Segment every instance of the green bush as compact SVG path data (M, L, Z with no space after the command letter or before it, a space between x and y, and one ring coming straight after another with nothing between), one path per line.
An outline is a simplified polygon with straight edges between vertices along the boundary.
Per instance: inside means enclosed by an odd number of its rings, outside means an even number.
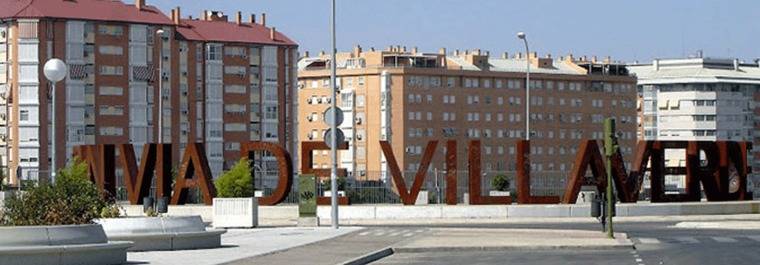
M337 180L337 185L338 190L344 191L346 190L347 182L346 177L338 177ZM322 179L321 184L323 191L327 191L331 190L331 177L327 177Z
M0 217L0 222L4 225L16 226L39 225L61 225L84 224L92 223L93 219L99 218L106 208L113 207L114 202L107 199L89 179L87 165L79 161L75 161L58 173L54 184L45 183L29 187L24 193L15 195L7 199Z
M510 183L507 177L503 175L496 175L491 181L491 185L494 190L499 191L508 191L510 187Z
M222 198L243 197L253 197L254 193L253 178L250 171L250 164L247 158L243 158L228 171L223 173L224 174L215 181L215 185L217 192L217 196Z

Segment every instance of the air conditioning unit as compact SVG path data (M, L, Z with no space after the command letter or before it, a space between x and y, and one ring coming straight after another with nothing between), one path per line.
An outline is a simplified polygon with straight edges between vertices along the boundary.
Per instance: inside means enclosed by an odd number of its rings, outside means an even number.
M312 134L308 134L307 138L310 140L313 140L313 135Z
M313 117L311 116L307 116L307 120L310 122L313 121Z
M407 147L406 149L405 147L405 152L408 153L412 153L413 151L411 147Z
M357 125L361 125L362 123L362 118L357 117L356 119L355 117L355 121Z
M356 136L357 140L362 140L363 136L360 134L359 134Z
M307 102L308 104L312 104L312 98L307 98Z

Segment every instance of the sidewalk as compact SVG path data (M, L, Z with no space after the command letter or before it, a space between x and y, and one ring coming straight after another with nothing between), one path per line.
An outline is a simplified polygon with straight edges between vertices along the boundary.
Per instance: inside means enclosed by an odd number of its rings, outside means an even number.
M359 227L342 227L338 231L328 227L312 228L285 227L281 228L239 229L232 229L222 236L222 247L214 249L172 251L128 252L128 264L144 264L167 265L183 264L204 265L220 264L233 261L261 255L273 253L345 235L363 229Z

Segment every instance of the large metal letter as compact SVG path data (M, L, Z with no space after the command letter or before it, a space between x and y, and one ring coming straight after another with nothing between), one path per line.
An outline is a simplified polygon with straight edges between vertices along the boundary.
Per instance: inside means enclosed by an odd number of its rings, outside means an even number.
M433 156L438 143L438 141L429 141L427 145L411 188L410 190L407 190L405 181L397 163L390 144L386 141L380 141L381 147L386 159L387 164L401 200L404 205L414 205L427 173L428 168Z
M457 205L457 143L455 140L448 140L446 150L446 203L449 205Z
M481 183L482 179L481 172L481 159L480 146L481 144L479 140L474 140L469 142L468 158L469 164L468 168L469 178L469 190L470 204L474 205L495 204L511 204L512 200L510 196L483 196L481 193Z
M517 202L520 204L553 204L561 202L559 196L533 196L530 194L531 190L530 185L530 142L527 140L519 140L516 142L517 146L516 158L517 178Z
M260 198L259 199L259 205L275 205L280 203L285 200L291 189L292 183L292 159L286 150L277 144L266 142L255 141L242 144L241 153L242 157L248 157L250 161L254 161L253 151L258 150L271 152L278 162L278 168L279 172L278 177L278 184L272 195Z
M301 142L301 174L314 174L318 180L321 179L329 178L331 173L331 169L313 169L313 150L331 150L324 141L308 141L306 142ZM330 205L330 197L318 195L317 198L317 205ZM348 197L344 196L339 196L338 201L339 205L348 205L349 203ZM347 170L344 168L338 168L337 175L339 177L347 177ZM338 144L337 149L340 150L348 150L348 142L343 142Z
M200 189L203 196L204 203L211 206L216 193L215 187L213 184L212 175L209 168L203 143L193 143L186 146L179 172L175 182L171 204L176 205L181 205L186 203L189 188L196 187Z

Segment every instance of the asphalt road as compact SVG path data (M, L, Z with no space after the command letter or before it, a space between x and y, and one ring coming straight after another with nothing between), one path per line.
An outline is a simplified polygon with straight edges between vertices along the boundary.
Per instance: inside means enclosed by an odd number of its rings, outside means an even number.
M459 252L399 253L378 261L372 264L571 264L630 264L637 265L656 264L729 264L733 265L752 264L760 264L760 230L721 230L687 229L670 227L678 222L649 222L645 223L621 223L616 226L618 232L626 232L635 244L635 249L603 250L553 250L531 251L481 251ZM564 223L560 224L503 224L465 225L469 227L477 226L482 227L534 228L601 230L599 225L584 223Z
M627 222L616 224L616 232L626 232L635 244L635 249L593 250L571 250L471 251L411 253L398 253L377 261L371 264L464 264L468 265L485 264L626 264L638 265L681 264L728 264L733 265L760 264L760 230L715 230L674 228L675 222ZM431 225L376 226L341 237L268 255L255 257L237 261L229 264L335 264L361 256L428 232ZM578 229L600 231L601 225L590 223L565 223L513 224L478 224L434 225L434 227L488 227L511 228Z

